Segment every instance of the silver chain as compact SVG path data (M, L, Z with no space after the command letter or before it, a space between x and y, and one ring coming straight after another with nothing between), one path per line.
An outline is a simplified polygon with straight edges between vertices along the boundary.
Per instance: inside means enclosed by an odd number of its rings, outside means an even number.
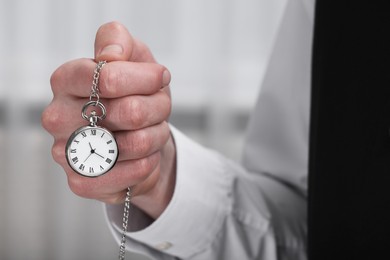
M83 106L81 116L82 114L82 118L86 120L91 122L91 125L96 126L97 121L99 120L103 120L106 116L106 109L103 103L100 102L99 89L99 83L100 73L103 67L108 62L104 61L99 61L94 70L93 78L90 96L89 98L90 100ZM99 115L93 110L90 115L87 115L87 109L91 106L98 107L102 111L101 115Z
M122 236L121 243L119 249L119 259L121 260L125 260L125 250L126 236L126 232L127 232L129 216L130 208L131 192L131 188L129 187L128 186L127 190L124 207L122 228Z
M85 114L87 107L91 105L100 107L102 111L103 115L97 118L94 111L92 112L95 120L99 119L103 119L106 115L106 110L104 106L100 101L99 90L99 83L100 73L103 67L108 62L104 61L99 61L95 68L94 72L92 85L90 97L90 101L85 104L82 111L83 118L87 118ZM128 224L130 208L131 192L131 188L128 186L125 199L123 215L122 232L122 236L120 245L119 250L119 260L125 260L125 255L126 233L128 228Z
M100 100L99 91L99 82L100 72L104 65L108 62L104 61L99 61L96 67L95 68L93 78L92 87L90 97L90 101L93 101L94 97L96 99L95 101L97 105L98 104Z

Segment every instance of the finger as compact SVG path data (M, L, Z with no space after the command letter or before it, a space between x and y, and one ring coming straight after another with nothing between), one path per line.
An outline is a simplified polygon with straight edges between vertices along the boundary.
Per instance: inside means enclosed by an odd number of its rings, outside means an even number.
M99 88L102 97L110 98L114 98L132 95L150 95L169 85L171 78L169 71L163 66L158 64L152 63L117 62L113 62L106 65L101 72Z
M133 131L124 131L115 133L116 140L118 144L119 150L119 161L138 159L148 156L160 150L167 142L170 136L170 131L167 123L163 121L163 123L149 127L144 129Z
M70 134L78 128L84 125L84 127L87 123L81 116L81 109L83 105L87 100L85 99L80 99L62 98L54 97L53 101L47 106L43 112L41 117L42 125L49 133L53 135L55 139L65 139L69 138Z
M125 27L125 26L117 22L111 22L103 25L98 29L95 40L95 60L100 61L104 60L109 61L125 61L148 62L155 62L153 57L147 46L142 43L131 36L129 32Z
M156 152L148 157L136 160L130 160L119 162L117 162L113 169L107 173L96 178L90 178L82 176L76 173L66 164L63 165L67 175L69 186L74 193L82 197L97 199L101 199L108 195L117 193L122 191L128 187L134 186L146 180L158 167L160 159L160 153Z
M116 132L115 137L118 144L119 154L118 162L129 161L133 163L144 158L148 158L160 150L168 142L170 135L170 131L167 123L164 122L159 125L153 126L146 129L131 131ZM65 148L67 141L67 136L62 138L55 138L55 141L52 147L52 157L59 165L67 165Z
M106 107L107 117L99 124L113 131L136 130L155 125L167 120L171 111L171 100L167 93L162 89L156 94L149 96L130 96L118 99L106 99L102 100ZM43 111L41 120L43 127L57 139L67 139L73 131L88 123L81 117L81 109L88 100L88 99L67 98L55 96L50 105Z
M107 115L106 120L102 121L102 125L108 128L112 131L135 130L158 124L168 119L171 109L171 101L165 90L161 90L154 95L146 96L139 95L135 96L129 96L118 99L106 99L103 101L107 109Z
M130 95L149 95L154 93L164 87L169 85L171 78L169 71L164 66L156 64L148 63L118 62L111 62L104 66L100 73L99 82L100 97L115 98ZM89 59L78 59L64 64L53 73L51 79L51 84L54 95L68 95L76 97L89 97L93 79L93 72L97 64Z
M91 90L93 79L93 75L96 64L93 60L84 58L67 62L62 65L53 72L51 76L50 81L51 86L54 96L61 96L66 95L76 97L89 97Z

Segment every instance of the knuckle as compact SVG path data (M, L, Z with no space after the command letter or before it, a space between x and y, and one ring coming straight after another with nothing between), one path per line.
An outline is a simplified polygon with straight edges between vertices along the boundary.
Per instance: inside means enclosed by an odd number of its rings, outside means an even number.
M53 146L52 147L52 151L51 149L52 156L54 160L55 161L60 164L65 163L64 161L65 155L65 151L64 144L59 142L55 142Z
M64 77L64 72L65 74L63 67L59 67L53 72L50 78L50 83L52 90L53 93L57 93L60 89L61 78L62 80Z
M158 164L159 160L159 153L156 153L152 155L151 156L136 160L134 164L132 174L133 174L133 178L139 182L143 181L144 180L151 174Z
M68 185L71 191L75 194L80 197L88 198L92 198L92 197L89 191L88 186L84 181L77 177L69 177L68 180Z
M130 141L132 151L134 154L143 155L148 153L152 145L152 141L150 137L145 131L137 131L137 132L134 137L134 138L131 139L131 143Z
M107 96L116 96L117 92L117 90L116 85L117 87L119 83L120 85L121 77L122 79L121 74L114 70L109 66L105 66L105 68L101 71L100 78L100 82L103 83L99 86L101 93L103 93Z
M120 110L122 111L120 120L125 123L129 125L132 129L138 129L142 127L143 125L144 118L142 106L142 101L135 97L134 97L127 99L127 102L124 102L125 108Z
M61 124L61 118L59 114L58 112L57 114L56 107L52 104L51 104L42 112L41 119L41 123L44 129L46 129L48 132L53 134L58 129Z

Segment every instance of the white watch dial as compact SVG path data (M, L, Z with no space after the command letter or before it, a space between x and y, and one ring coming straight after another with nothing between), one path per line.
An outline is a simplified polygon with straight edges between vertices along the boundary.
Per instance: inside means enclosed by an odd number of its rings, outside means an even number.
M66 156L68 163L72 169L83 176L92 177L97 177L109 171L116 163L118 156L118 147L115 139L111 132L104 128L97 126L85 126L75 131L70 137L66 146Z

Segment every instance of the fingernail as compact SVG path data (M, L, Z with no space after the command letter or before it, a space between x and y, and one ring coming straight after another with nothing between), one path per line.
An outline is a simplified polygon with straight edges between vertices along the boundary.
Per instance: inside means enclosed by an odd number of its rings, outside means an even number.
M115 44L111 44L113 45L109 45L105 47L101 50L100 55L117 54L121 54L123 53L123 49L121 45Z
M163 73L162 79L163 87L168 86L171 80L171 76L169 71L167 70L166 69Z

